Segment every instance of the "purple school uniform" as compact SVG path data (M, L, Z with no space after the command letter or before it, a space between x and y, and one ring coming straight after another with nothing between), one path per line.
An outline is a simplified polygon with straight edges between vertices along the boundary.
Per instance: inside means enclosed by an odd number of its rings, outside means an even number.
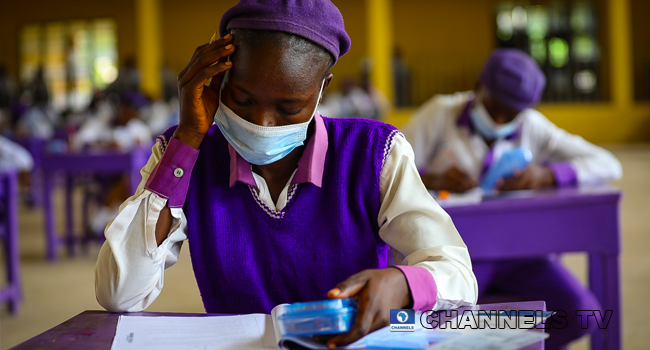
M231 159L228 144L216 126L212 127L203 141L189 183L184 209L188 222L188 238L194 271L207 313L269 313L276 304L324 299L328 290L351 275L365 269L385 267L390 249L379 237L377 218L380 205L379 175L388 153L389 141L398 131L392 126L371 121L322 118L327 131L328 143L321 188L310 183L290 186L286 208L278 211L265 205L259 198L253 186L240 181L231 183L228 165ZM170 140L173 128L164 133L165 139Z

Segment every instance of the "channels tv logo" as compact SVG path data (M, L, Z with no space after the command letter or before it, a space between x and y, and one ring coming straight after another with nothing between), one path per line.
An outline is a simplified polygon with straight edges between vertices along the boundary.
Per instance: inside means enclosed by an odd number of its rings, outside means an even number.
M411 332L415 330L415 313L413 309L391 309L390 314L390 331L395 332Z

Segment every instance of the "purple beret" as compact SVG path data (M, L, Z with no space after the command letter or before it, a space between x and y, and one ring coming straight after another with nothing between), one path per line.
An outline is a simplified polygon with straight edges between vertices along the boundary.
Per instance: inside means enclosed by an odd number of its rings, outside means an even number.
M479 80L489 91L493 95L503 103L515 109L521 110L535 106L540 100L546 84L546 79L544 74L535 61L524 52L514 49L496 49L487 60L480 75Z
M232 29L246 29L280 31L297 35L310 40L326 49L334 56L335 61L349 51L351 44L351 40L346 32L342 15L336 6L328 0L240 0L238 4L226 11L222 17L219 28L220 36L225 36Z

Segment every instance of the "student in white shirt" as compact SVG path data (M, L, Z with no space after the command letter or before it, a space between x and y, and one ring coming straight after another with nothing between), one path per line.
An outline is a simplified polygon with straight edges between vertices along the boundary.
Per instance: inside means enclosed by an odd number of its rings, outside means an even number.
M495 51L487 61L479 78L475 91L434 97L415 112L410 123L404 129L404 134L415 150L415 162L428 189L462 192L475 188L490 167L507 151L516 147L525 147L531 150L534 159L527 169L499 182L498 191L519 190L593 183L620 179L622 172L620 163L611 153L557 127L533 107L540 101L546 82L543 73L531 58L519 50L501 49ZM584 287L554 257L546 259L528 259L493 262L474 262L474 269L479 285L479 298L489 290L495 290L510 295L514 294L526 300L546 299L548 310L564 310L569 314L567 329L549 329L551 336L546 343L548 348L559 348L589 331L581 329L579 319L575 319L575 310L594 310L600 308L593 294Z
M164 269L176 263L182 242L189 244L193 268L206 311L226 313L269 312L278 303L358 296L357 316L351 330L328 341L328 348L348 344L388 323L391 308L433 309L450 308L475 303L476 286L467 249L448 216L427 193L414 164L412 149L396 128L373 120L322 118L316 109L333 76L328 73L338 58L349 50L350 43L340 11L328 0L288 0L263 1L243 0L225 13L220 24L221 39L197 48L187 67L179 74L180 125L165 132L154 147L152 157L142 171L143 179L136 194L127 200L105 232L106 241L99 254L96 270L96 298L110 311L139 311L149 306L163 289ZM386 267L389 253L399 265Z

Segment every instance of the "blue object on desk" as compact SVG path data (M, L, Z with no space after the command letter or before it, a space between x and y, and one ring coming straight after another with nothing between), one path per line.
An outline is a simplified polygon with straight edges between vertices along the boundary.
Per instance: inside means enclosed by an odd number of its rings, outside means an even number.
M343 333L349 331L355 318L357 305L356 301L352 299L335 299L321 301L296 303L288 305L283 309L282 314L278 316L278 322L282 336L299 336Z
M499 159L488 171L481 182L480 188L485 192L489 192L493 191L496 184L499 179L509 177L513 175L515 171L524 171L532 160L532 152L527 148L523 147L519 147L506 152Z

